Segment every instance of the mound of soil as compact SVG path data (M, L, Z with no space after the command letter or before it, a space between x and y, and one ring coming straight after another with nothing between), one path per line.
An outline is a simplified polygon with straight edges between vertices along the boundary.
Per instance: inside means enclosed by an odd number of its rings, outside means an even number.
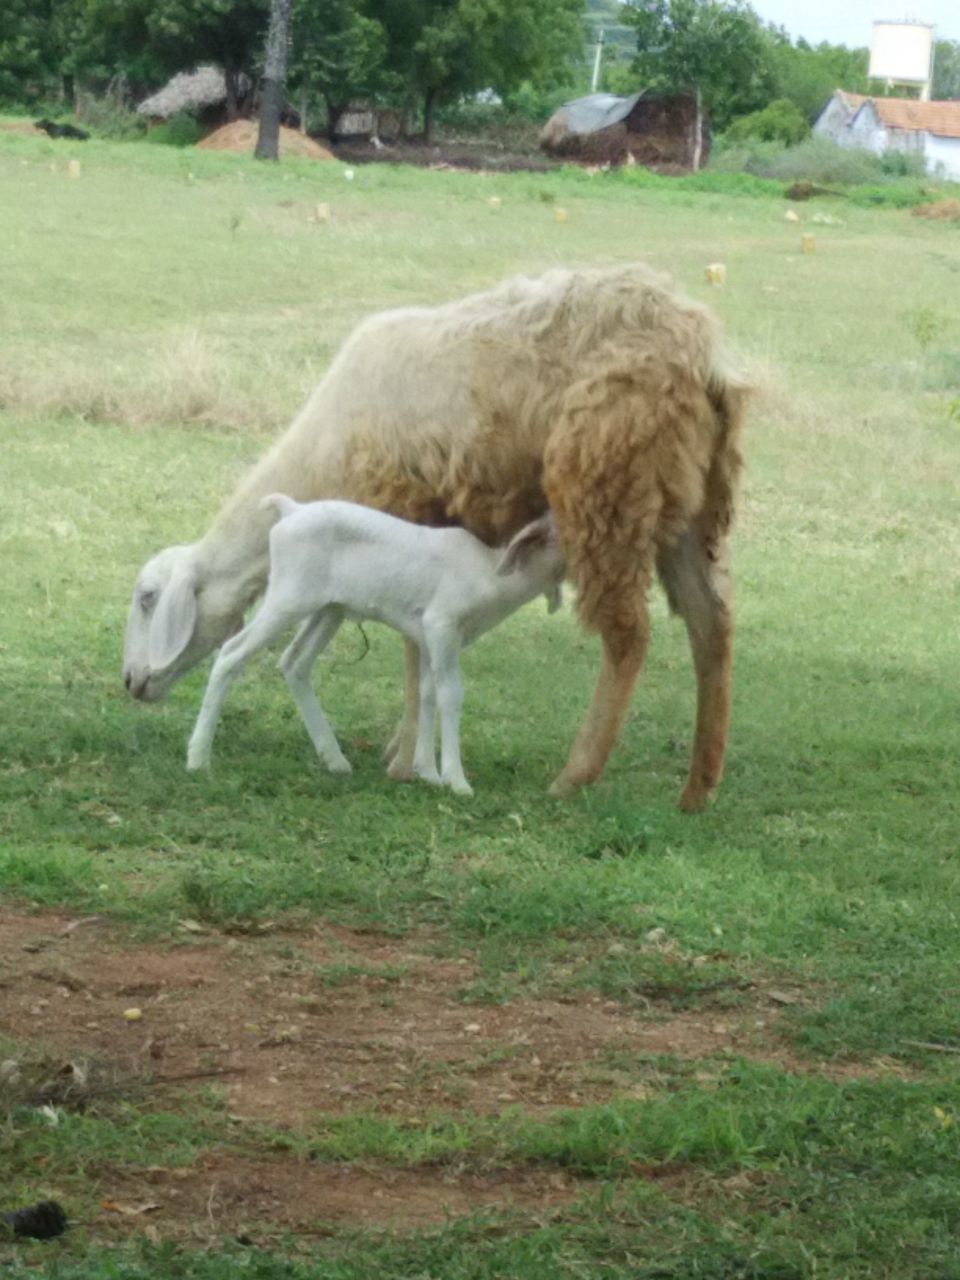
M255 149L259 127L258 122L250 120L239 120L223 126L200 141L197 145L201 149L224 150L251 155ZM327 160L333 159L332 153L313 139L285 126L280 126L279 157L291 156Z
M917 206L912 209L913 216L937 220L947 220L960 221L960 200L954 199L950 199Z

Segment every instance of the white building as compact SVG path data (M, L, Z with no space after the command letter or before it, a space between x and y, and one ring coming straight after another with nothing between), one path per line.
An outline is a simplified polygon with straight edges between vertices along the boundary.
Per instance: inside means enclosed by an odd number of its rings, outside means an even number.
M826 137L842 146L863 148L878 154L894 150L923 155L927 173L960 180L960 101L938 101L928 102L912 99L872 98L836 90L813 125L813 135Z

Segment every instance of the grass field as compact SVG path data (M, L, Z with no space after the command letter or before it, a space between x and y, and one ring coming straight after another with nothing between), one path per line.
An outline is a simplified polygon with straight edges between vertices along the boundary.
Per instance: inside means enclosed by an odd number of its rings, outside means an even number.
M92 142L80 147L0 133L0 405L4 614L0 630L0 1213L52 1196L65 1204L75 1227L53 1243L0 1242L3 1274L77 1280L256 1277L605 1277L641 1280L960 1277L960 986L957 624L960 590L957 475L960 458L960 230L895 212L810 202L790 224L782 199L639 188L605 175L473 175L297 162L267 168L238 157ZM516 271L636 259L660 265L717 309L742 360L763 385L745 440L748 466L735 551L739 617L734 726L727 778L712 809L692 819L675 810L692 728L692 682L683 632L654 598L654 647L621 743L602 782L563 804L545 796L590 692L597 653L570 617L532 606L466 654L463 751L474 799L388 784L378 755L399 711L401 662L396 638L371 628L371 653L348 628L321 667L325 703L356 771L346 780L322 773L272 665L261 662L231 695L210 776L187 776L183 752L206 672L195 672L155 709L131 703L118 674L126 600L141 561L160 546L197 537L237 478L287 420L353 324L373 308L452 297ZM707 290L703 267L725 261L727 288ZM816 253L800 254L800 231L816 233Z

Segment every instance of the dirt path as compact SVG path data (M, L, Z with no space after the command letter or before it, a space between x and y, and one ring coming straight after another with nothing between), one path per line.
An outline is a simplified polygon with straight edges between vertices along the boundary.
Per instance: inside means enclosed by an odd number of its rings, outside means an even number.
M591 993L540 1000L519 998L502 1005L467 1005L460 994L477 973L472 957L437 958L426 935L399 940L322 924L305 933L234 938L185 922L181 940L160 946L131 945L118 930L96 917L0 912L0 1029L32 1054L52 1063L93 1062L122 1081L213 1080L226 1090L228 1112L237 1123L260 1122L282 1130L303 1131L317 1114L340 1115L360 1108L411 1120L431 1111L495 1114L511 1106L530 1113L650 1096L658 1087L650 1055L668 1054L701 1062L705 1077L730 1053L796 1070L814 1069L793 1057L777 1030L783 993L757 990L736 1010L641 1014ZM422 1225L490 1206L555 1208L580 1191L574 1179L549 1170L523 1169L490 1173L317 1164L294 1156L243 1157L207 1152L189 1169L151 1169L132 1164L110 1171L106 1218L120 1230L145 1228L194 1237L255 1231L258 1226L304 1230L320 1221ZM863 1065L835 1068L833 1075L867 1074Z

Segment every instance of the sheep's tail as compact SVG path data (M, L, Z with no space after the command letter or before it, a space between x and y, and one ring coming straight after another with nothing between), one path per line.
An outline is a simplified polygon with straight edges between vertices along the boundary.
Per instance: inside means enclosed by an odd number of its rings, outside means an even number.
M699 520L708 544L720 541L728 534L733 521L742 462L740 439L746 407L754 388L738 374L718 362L712 370L707 390L717 424L717 430L711 462L705 479L704 501Z
M264 497L259 504L261 511L272 507L276 510L281 518L287 517L301 505L287 495L280 493L273 493Z

